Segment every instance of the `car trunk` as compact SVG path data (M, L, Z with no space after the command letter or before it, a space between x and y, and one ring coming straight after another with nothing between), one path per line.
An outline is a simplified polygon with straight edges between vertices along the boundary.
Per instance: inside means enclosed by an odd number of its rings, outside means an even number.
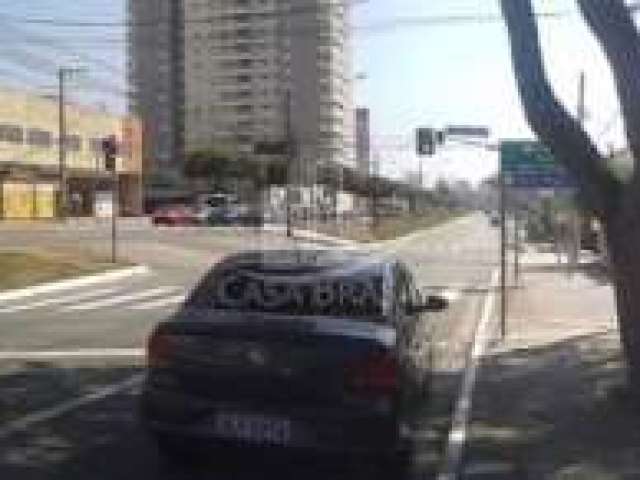
M151 382L168 382L182 391L222 404L226 403L280 407L301 405L306 408L356 406L371 399L370 390L375 390L374 396L381 393L392 395L396 386L382 380L372 385L363 380L362 376L389 375L387 371L370 364L372 359L395 357L395 330L390 326L356 320L310 317L275 317L262 314L229 314L220 319L220 312L215 317L203 314L194 320L192 315L185 314L160 326L153 337L160 347L151 345L151 359L152 367Z

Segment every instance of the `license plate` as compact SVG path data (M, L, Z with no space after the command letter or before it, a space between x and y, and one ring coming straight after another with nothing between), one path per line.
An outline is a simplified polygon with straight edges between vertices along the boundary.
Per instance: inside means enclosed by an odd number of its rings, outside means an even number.
M260 415L244 414L219 413L215 416L214 425L214 431L216 436L224 439L233 440L238 440L261 444L266 444L286 446L290 443L292 427L290 419L276 418Z

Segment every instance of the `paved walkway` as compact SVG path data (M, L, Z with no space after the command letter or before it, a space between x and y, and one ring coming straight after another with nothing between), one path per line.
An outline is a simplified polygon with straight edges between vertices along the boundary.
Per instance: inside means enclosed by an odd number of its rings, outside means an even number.
M543 266L527 266L523 277L525 287L512 294L509 307L508 336L505 342L494 342L481 364L473 405L469 436L460 479L599 479L640 479L640 413L624 393L624 375L618 338L612 289L602 278L587 271L568 278L565 271Z

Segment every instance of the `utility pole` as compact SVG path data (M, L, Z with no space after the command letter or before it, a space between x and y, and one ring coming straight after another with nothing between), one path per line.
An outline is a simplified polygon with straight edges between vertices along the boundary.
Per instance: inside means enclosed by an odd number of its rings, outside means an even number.
M65 96L65 81L67 76L80 72L84 69L68 67L60 67L58 70L58 118L59 125L58 146L58 172L60 193L59 194L59 216L64 219L67 215L68 198L68 188L66 174L66 140L67 136L66 127Z
M507 288L506 284L507 280L507 256L506 245L507 241L506 214L507 189L506 180L506 175L503 168L501 158L500 163L499 185L500 183L500 204L501 250L501 297L500 324L501 338L505 340L507 332Z
M581 221L578 203L577 194L574 198L574 203L572 215L572 227L573 235L569 262L571 270L574 274L577 270L579 265L579 259L581 247ZM584 70L580 72L578 87L578 96L577 115L579 123L583 125L586 118L585 95L585 75Z
M59 126L58 148L59 158L58 172L59 178L59 216L64 219L67 214L67 193L66 168L66 129L65 106L65 68L59 68L58 73L58 80Z
M293 237L293 231L291 205L291 195L292 171L294 162L295 148L295 144L292 133L291 124L291 108L292 104L291 99L291 94L290 90L287 90L285 100L285 128L287 140L286 151L287 158L286 165L286 188L285 192L286 214L286 234L288 238Z

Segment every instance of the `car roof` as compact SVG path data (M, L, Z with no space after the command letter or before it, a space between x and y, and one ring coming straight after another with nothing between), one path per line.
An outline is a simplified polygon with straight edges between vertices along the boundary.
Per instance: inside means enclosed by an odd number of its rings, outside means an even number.
M218 264L219 270L228 270L236 268L245 269L267 273L271 272L276 273L285 271L289 274L294 274L331 272L332 275L369 275L382 274L385 268L395 263L393 259L363 251L343 249L339 250L321 249L287 249L280 250L247 251L231 255Z

